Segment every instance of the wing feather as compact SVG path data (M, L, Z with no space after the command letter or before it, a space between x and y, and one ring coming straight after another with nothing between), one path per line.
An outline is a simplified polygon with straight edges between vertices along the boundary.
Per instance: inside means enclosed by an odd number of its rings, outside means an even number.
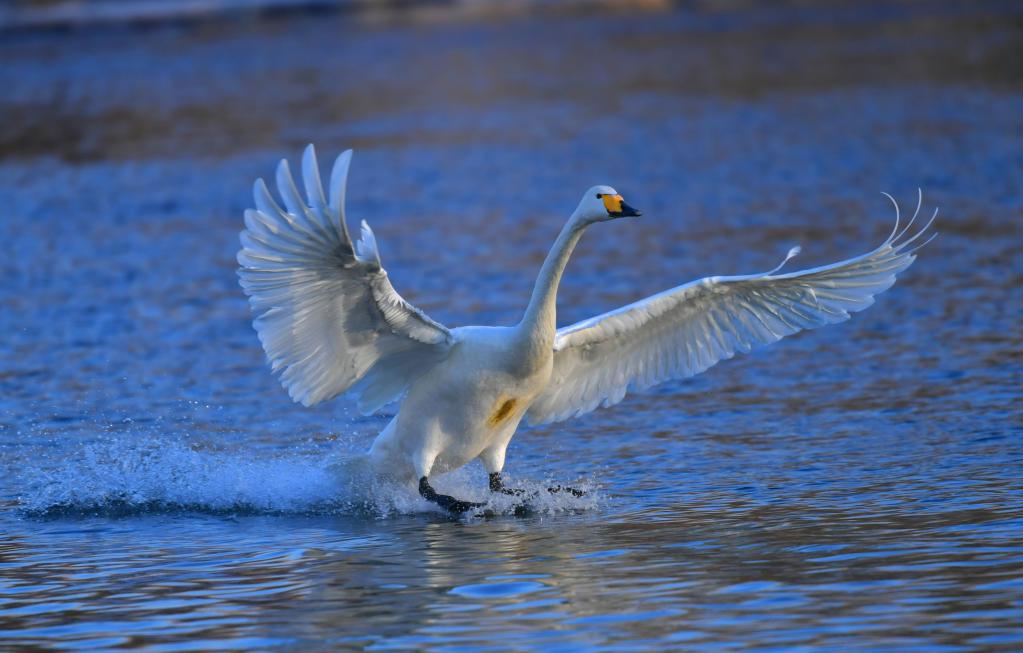
M354 388L364 412L372 412L403 394L411 382L447 356L453 338L450 331L404 300L395 290L381 265L375 237L365 223L357 255L344 220L344 201L351 151L344 152L337 158L331 176L329 202L324 193L313 145L307 146L302 159L303 184L308 203L302 198L286 161L280 162L275 176L284 207L278 204L261 178L255 183L253 192L256 209L245 211L245 230L240 233L242 248L238 253L240 282L256 315L254 324L272 368L293 399L309 406Z
M780 265L766 274L705 278L663 292L621 308L559 330L556 337L554 368L548 387L531 405L526 418L533 424L564 420L619 401L630 391L646 388L665 381L692 376L739 352L747 352L803 330L840 322L873 304L875 296L893 285L897 275L914 263L916 247L908 247L932 225L934 217L920 230L907 239L909 224L900 231L898 216L892 234L880 246L864 255L812 269L779 274ZM782 265L800 250L793 248Z

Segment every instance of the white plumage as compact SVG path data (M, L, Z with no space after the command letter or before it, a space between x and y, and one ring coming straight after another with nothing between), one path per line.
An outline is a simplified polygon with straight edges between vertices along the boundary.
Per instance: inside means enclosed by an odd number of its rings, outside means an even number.
M874 297L894 284L897 274L909 267L916 258L910 246L929 225L905 240L906 230L893 234L874 251L842 262L785 274L774 274L781 266L765 274L740 276L713 276L682 285L613 311L558 330L554 345L554 370L549 388L537 398L526 415L532 424L564 420L622 400L627 391L645 389L668 380L693 376L740 351L744 353L800 331L843 321L874 303ZM800 248L793 248L782 265L798 253Z
M273 369L293 399L309 406L350 390L358 396L360 409L372 413L391 401L403 400L397 414L375 441L369 457L378 471L397 477L418 476L422 495L458 513L476 505L434 493L426 477L480 458L491 475L491 488L498 491L507 445L523 417L535 424L566 419L621 401L627 392L698 374L718 362L802 330L839 322L870 305L915 260L916 242L935 219L910 236L913 220L900 231L898 215L891 236L872 252L834 264L791 273L771 272L746 276L710 277L677 287L571 326L556 330L556 288L572 251L590 224L638 214L611 188L599 185L587 191L548 254L522 320L515 326L446 328L406 302L389 283L372 229L362 221L360 242L353 244L345 224L344 201L351 150L337 157L330 179L329 201L324 194L312 145L304 153L302 167L306 199L301 198L286 161L279 163L276 182L284 207L277 204L261 179L254 185L255 210L246 211L238 273L256 316L254 324ZM799 252L795 247L782 264Z
M380 262L374 235L363 221L361 240L354 248L346 227L343 203L351 151L344 152L335 162L329 204L324 199L313 146L308 147L302 160L308 206L300 197L286 161L279 163L276 182L287 210L277 204L261 179L254 186L255 210L245 211L246 230L241 232L242 249L238 255L241 283L257 316L254 325L273 368L294 400L309 406L338 395L359 381L360 406L369 413L400 396L410 382L446 353L451 344L450 331L404 301L392 287Z

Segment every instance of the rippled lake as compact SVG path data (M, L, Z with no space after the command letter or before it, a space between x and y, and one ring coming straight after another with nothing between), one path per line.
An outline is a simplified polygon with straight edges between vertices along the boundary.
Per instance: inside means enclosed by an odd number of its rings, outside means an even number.
M1023 650L1023 13L1007 2L772 8L733 9L480 15L449 10L319 13L136 26L0 32L0 587L0 648L152 649L693 650ZM450 519L407 489L366 484L330 471L331 464L367 447L388 416L361 417L346 398L308 409L292 404L266 367L235 272L235 252L252 181L314 141L324 159L355 146L348 215L372 222L395 287L445 325L508 324L518 320L541 260L582 190L595 183L613 183L645 217L595 227L586 234L561 286L559 322L567 324L700 276L769 270L794 243L804 246L795 266L815 265L862 253L886 237L895 218L883 190L912 211L919 186L941 234L875 306L846 323L801 335L574 421L519 431L509 451L507 474L519 484L574 483L591 489L586 498L545 498L532 516ZM468 498L485 496L485 474L475 465L437 480L439 488Z

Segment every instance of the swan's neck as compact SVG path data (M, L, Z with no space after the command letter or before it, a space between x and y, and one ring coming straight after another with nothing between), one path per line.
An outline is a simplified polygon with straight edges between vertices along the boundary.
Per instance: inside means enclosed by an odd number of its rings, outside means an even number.
M527 341L531 349L536 349L536 353L548 352L552 349L556 328L556 297L559 283L568 261L587 225L573 215L564 226L546 258L537 278L528 307L519 325L520 333Z

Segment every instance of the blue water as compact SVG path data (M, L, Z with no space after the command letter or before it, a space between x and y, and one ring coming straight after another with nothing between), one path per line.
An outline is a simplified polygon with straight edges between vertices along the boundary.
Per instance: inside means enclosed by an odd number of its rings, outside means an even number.
M1019 12L1011 6L936 4L886 7L513 15L491 19L440 10L383 16L353 12L137 28L7 33L0 41L0 335L0 648L271 649L817 650L954 651L1023 649L1023 329L1023 85ZM567 324L700 276L769 270L795 243L804 246L795 268L860 254L887 237L894 217L885 190L911 210L922 186L925 210L939 206L938 237L878 304L844 324L800 335L577 420L520 431L509 450L507 475L529 488L569 482L589 489L587 497L543 496L529 517L515 517L507 500L492 518L450 519L405 488L362 479L344 462L365 448L389 417L361 417L346 398L308 409L292 404L266 367L235 272L234 256L252 181L312 140L324 156L355 146L348 215L372 223L392 280L402 294L445 324L506 324L518 320L543 255L583 190L596 182L614 184L645 217L593 227L572 259L560 296L559 321ZM436 480L440 489L467 498L487 498L485 474L475 465Z

